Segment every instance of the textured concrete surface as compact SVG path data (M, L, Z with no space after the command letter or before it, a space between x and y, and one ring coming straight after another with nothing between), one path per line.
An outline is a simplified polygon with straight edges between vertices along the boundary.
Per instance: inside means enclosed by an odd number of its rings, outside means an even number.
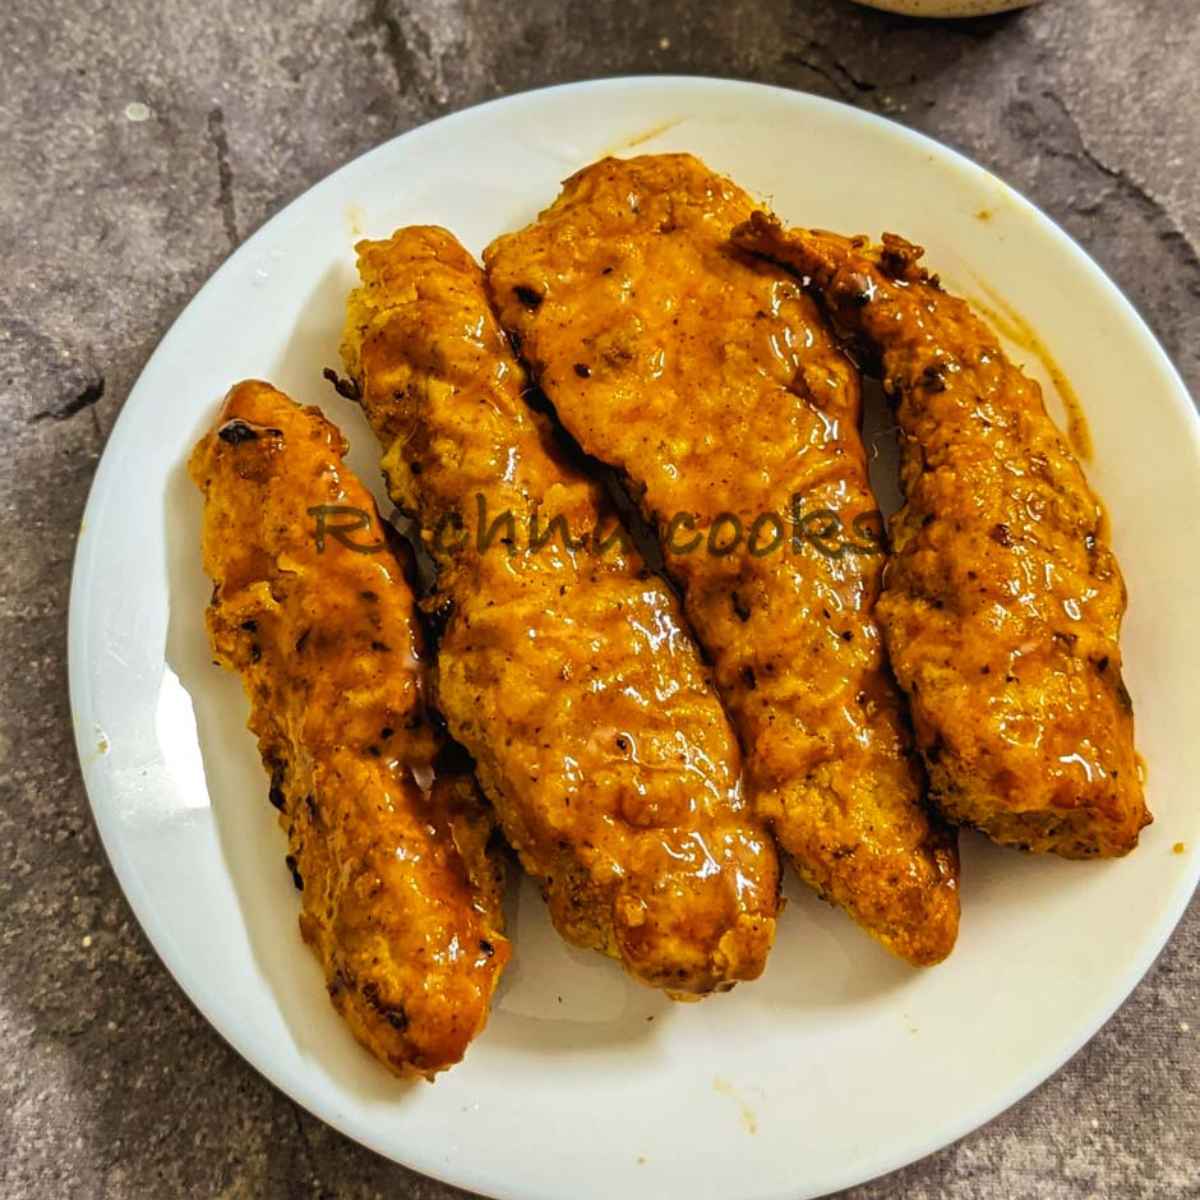
M0 424L7 449L0 471L0 1063L0 1196L392 1196L444 1200L458 1194L372 1156L301 1112L248 1068L189 1007L133 922L96 839L74 758L66 689L64 631L72 547L93 466L132 382L167 325L226 254L282 204L358 152L427 118L501 94L553 82L617 73L667 71L731 75L790 85L891 115L963 149L1033 197L1098 257L1147 317L1195 391L1200 387L1200 7L1157 0L1051 0L1022 14L957 24L918 24L834 0L662 0L655 4L545 0L211 0L11 0L0 8L0 262ZM1200 905L1194 904L1165 952L1128 1004L1062 1072L997 1121L920 1164L850 1193L855 1200L1012 1198L1174 1200L1200 1196Z

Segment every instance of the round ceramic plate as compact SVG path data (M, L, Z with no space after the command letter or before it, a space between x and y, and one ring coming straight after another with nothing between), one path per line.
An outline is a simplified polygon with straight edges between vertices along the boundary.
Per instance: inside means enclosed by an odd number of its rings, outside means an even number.
M168 967L207 1019L263 1074L319 1117L388 1157L474 1191L513 1200L709 1197L736 1200L813 1197L895 1168L950 1142L1008 1106L1057 1068L1108 1018L1152 962L1191 896L1200 866L1200 739L1196 739L1200 533L1193 511L1200 474L1199 424L1180 380L1141 320L1099 269L1050 221L987 171L897 125L812 96L757 85L690 78L635 78L573 85L496 101L417 129L360 158L312 189L251 237L210 280L164 339L128 399L99 466L79 542L70 613L70 689L84 774L104 843L133 909ZM237 679L211 664L201 620L210 590L199 566L200 499L185 473L185 458L231 382L250 375L270 379L300 401L319 403L352 439L351 464L374 485L377 447L356 411L321 380L321 368L334 364L355 239L418 221L448 225L473 249L535 217L569 173L603 155L690 150L770 203L786 221L853 231L895 230L920 243L949 285L1034 328L1082 398L1096 445L1089 476L1107 503L1131 598L1123 639L1155 822L1126 861L1086 864L1023 856L964 835L962 938L946 964L921 972L901 964L796 884L763 979L697 1005L677 1005L627 980L612 962L567 948L551 931L536 891L526 882L511 903L516 959L501 985L490 1024L462 1064L430 1085L400 1085L358 1047L328 1004L317 965L297 934L297 905ZM1026 344L1012 349L1056 399L1045 361Z

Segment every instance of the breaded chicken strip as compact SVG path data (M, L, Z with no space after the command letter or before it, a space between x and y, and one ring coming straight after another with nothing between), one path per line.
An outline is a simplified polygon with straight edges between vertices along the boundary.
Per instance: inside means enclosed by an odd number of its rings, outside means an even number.
M602 552L585 536L615 528L597 486L557 453L546 421L527 407L521 393L527 384L488 306L481 270L447 231L417 226L357 247L363 285L351 296L343 348L347 370L360 389L364 411L385 447L384 468L393 500L419 517L440 575L433 605L446 621L437 657L436 694L451 731L476 758L479 778L525 868L540 881L556 926L569 941L617 956L635 977L677 995L719 991L760 974L773 937L779 880L775 851L741 796L737 744L669 590L619 541Z
M729 248L728 233L754 209L748 195L689 155L599 161L568 180L559 199L529 229L498 239L484 254L494 301L562 421L587 451L623 471L662 534L668 569L684 590L687 616L715 666L717 682L742 740L754 801L808 884L847 911L890 950L917 965L940 961L955 944L959 912L955 839L922 806L922 778L909 753L909 736L872 616L882 559L859 424L858 375L834 345L812 302L786 274Z
M431 1076L457 1062L486 1022L490 998L509 954L500 905L502 866L487 850L493 824L469 774L431 779L438 739L425 719L419 641L411 591L384 537L371 497L341 462L347 444L316 408L301 408L265 382L242 382L230 391L215 428L198 443L189 462L191 475L205 495L203 555L215 588L206 620L217 661L241 674L252 707L250 720L289 843L288 865L302 894L301 933L323 965L332 1002L362 1044L397 1074Z
M823 232L785 231L759 212L735 236L740 246L775 258L812 281L836 323L879 358L885 389L897 402L906 504L892 520L893 552L877 609L896 676L909 696L935 799L950 819L979 827L999 842L1075 858L1125 855L1149 820L1134 749L1132 706L1122 680L1118 635L1126 600L1122 578L1106 538L1103 512L1072 453L1045 411L1040 388L1007 359L990 329L963 301L948 295L918 264L922 249L885 233L881 247Z

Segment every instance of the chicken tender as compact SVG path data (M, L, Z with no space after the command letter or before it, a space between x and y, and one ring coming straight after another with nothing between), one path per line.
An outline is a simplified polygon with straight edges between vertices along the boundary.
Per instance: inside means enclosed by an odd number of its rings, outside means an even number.
M1074 858L1122 856L1136 845L1140 829L1149 822L1134 746L1132 704L1122 681L1118 635L1127 595L1107 538L1103 510L1066 442L1045 411L1040 388L1007 359L988 326L917 264L923 250L887 233L879 246L822 232L785 231L760 212L735 235L739 245L774 258L811 280L837 324L878 359L886 391L897 402L906 503L892 521L893 551L877 610L897 678L909 697L935 800L952 820L979 827L998 842Z
M362 285L350 298L342 356L369 420L385 448L384 470L394 502L419 518L440 576L430 606L445 624L437 656L436 691L450 730L476 758L479 778L525 868L540 882L556 927L570 942L618 957L635 977L678 996L722 990L760 973L773 938L779 870L773 846L741 795L738 746L671 592L643 564L603 503L601 489L557 450L547 422L522 399L526 381L490 310L480 269L448 231L416 226L358 247Z
M728 247L729 232L754 210L749 196L689 155L666 155L597 162L569 179L556 203L525 231L499 238L484 254L493 301L563 423L586 451L622 471L661 533L668 570L684 591L687 616L708 656L745 751L752 799L805 880L895 953L915 964L935 963L953 948L959 917L955 837L923 808L921 775L872 615L882 561L877 520L860 433L858 374L834 344L812 302L786 273Z
M189 462L191 475L205 495L203 556L214 590L206 621L218 663L240 673L251 704L250 726L271 779L269 796L289 837L287 864L301 893L300 931L324 967L330 999L360 1042L396 1074L431 1076L456 1063L486 1022L490 998L509 955L500 906L502 864L487 849L494 823L469 775L431 777L439 742L423 711L421 651L412 595L366 490L342 464L346 442L316 408L302 408L264 382L242 382L230 391L215 428L198 443Z

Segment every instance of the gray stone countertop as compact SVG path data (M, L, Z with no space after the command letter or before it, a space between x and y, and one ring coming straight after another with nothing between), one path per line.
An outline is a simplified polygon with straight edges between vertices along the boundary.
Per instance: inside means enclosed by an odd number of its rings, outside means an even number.
M135 924L97 840L75 759L66 687L65 624L73 544L97 457L137 374L169 324L227 253L285 202L365 149L441 113L537 85L630 72L702 73L755 79L819 93L900 120L965 151L1022 190L1072 232L1134 300L1196 392L1200 375L1200 5L1159 0L1050 0L1023 13L959 23L921 23L830 0L665 0L655 4L544 0L212 0L11 0L0 8L0 377L5 458L0 468L0 1196L6 1197L393 1196L445 1200L460 1194L372 1155L301 1111L244 1063L187 1003ZM856 1200L1179 1199L1200 1197L1200 906L1194 902L1164 953L1120 1013L1061 1072L993 1123L918 1164L846 1194Z

